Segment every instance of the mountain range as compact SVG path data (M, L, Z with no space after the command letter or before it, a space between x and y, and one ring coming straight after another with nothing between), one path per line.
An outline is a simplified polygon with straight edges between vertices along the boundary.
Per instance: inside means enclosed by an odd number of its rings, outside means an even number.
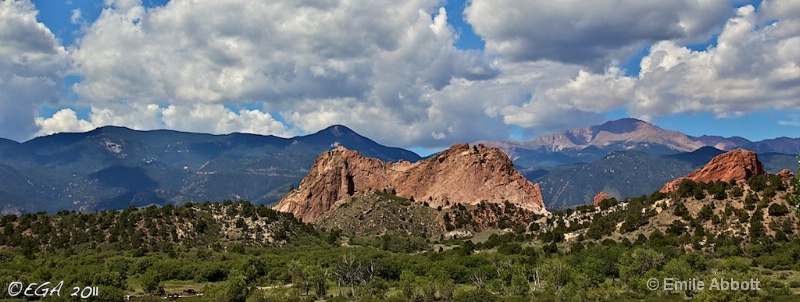
M741 137L702 136L698 137L690 136L677 131L667 130L638 119L625 118L590 127L563 131L556 133L539 136L529 141L483 141L479 142L502 150L512 158L517 166L523 168L538 167L551 167L566 164L593 162L604 157L614 151L639 151L656 155L664 155L691 152L703 147L713 147L720 150L727 151L740 148L762 153L800 154L800 139L783 137L758 141L754 142Z
M650 194L659 189L667 182L701 167L714 157L725 152L712 147L703 147L692 152L663 155L655 155L637 151L612 151L604 157L593 162L563 165L538 169L526 169L521 171L525 177L541 186L543 199L550 210L590 203L597 192L605 192L615 198L635 197ZM797 160L794 155L777 153L761 153L758 158L763 162L766 171L773 174L785 169L794 170L797 166Z
M637 119L625 118L590 127L570 130L540 136L526 142L514 141L481 141L481 143L501 149L513 159L516 167L532 182L540 184L545 203L550 210L590 203L597 192L605 192L612 197L621 198L647 195L659 189L667 182L701 167L714 157L726 151L741 148L757 152L767 172L776 173L783 169L795 170L797 163L795 155L800 153L800 139L784 137L753 142L741 137L702 136L694 137L675 131L667 130Z
M288 138L237 133L222 135L190 133L167 130L141 131L109 126L82 133L62 133L36 138L23 143L0 138L0 213L9 213L70 210L85 211L157 204L178 204L188 201L247 199L255 203L274 204L293 188L308 174L317 156L338 146L343 146L364 156L388 162L404 161L417 162L422 158L411 151L381 145L341 125L335 125L310 135ZM698 168L723 151L742 148L757 152L767 172L775 173L783 169L795 170L796 162L794 155L800 153L800 139L784 137L753 142L740 137L699 136L695 137L664 129L637 119L621 119L594 126L545 135L526 142L512 141L477 142L503 150L513 161L514 166L529 180L540 185L544 203L549 210L588 203L596 193L601 191L618 198L648 194L661 188L664 183Z
M398 148L386 147L356 133L344 126L335 125L310 135L287 138L236 133L225 135L189 133L166 130L138 131L120 127L104 127L83 133L63 133L40 137L21 143L5 140L0 141L0 211L7 213L70 210L95 210L155 204L181 203L187 201L247 199L257 203L272 203L278 200L307 174L317 155L336 146L342 145L372 157L388 161L416 161L421 158L413 152Z

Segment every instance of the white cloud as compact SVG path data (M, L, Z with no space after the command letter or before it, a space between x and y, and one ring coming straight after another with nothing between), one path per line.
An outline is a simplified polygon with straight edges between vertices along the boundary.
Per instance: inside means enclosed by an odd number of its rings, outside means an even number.
M81 9L79 8L77 8L72 10L72 13L70 18L70 22L73 24L78 24L82 22L83 21Z
M295 135L294 131L289 131L281 122L276 120L268 113L261 112L260 110L251 110L243 109L238 112L234 112L219 104L196 104L188 107L184 107L171 105L162 111L164 124L170 129L205 132L209 133L222 134L235 132L274 135L285 137Z
M797 19L800 14L800 2L793 0L764 0L760 6L759 9L762 21L773 21L777 19Z
M0 6L0 136L20 141L29 138L39 130L34 120L38 109L43 103L57 103L63 84L63 75L68 65L66 50L60 46L52 32L36 19L37 11L29 1L1 1Z
M172 1L165 6L146 10L140 6L124 5L125 9L107 7L79 42L74 57L85 80L76 87L76 91L84 98L92 102L113 102L120 99L149 102L156 101L184 102L267 101L276 108L307 98L362 97L369 92L376 58L385 52L391 52L401 47L401 41L408 41L409 28L415 26L422 11L432 11L435 2L422 0L404 2L388 1L373 1L352 5L346 2L317 2L236 0L223 2Z
M552 1L546 0L516 1L512 0L472 0L465 11L466 20L473 26L476 32L486 40L486 50L498 53L511 60L519 61L544 59L568 63L584 64L597 71L610 64L611 60L624 60L628 55L649 43L665 40L700 42L708 38L731 13L726 0L689 0L685 1L663 0L642 1L638 0L596 0L589 3L581 0Z
M91 123L97 127L106 126L125 126L133 129L142 130L148 130L164 128L164 124L162 120L162 112L165 110L156 104L135 103L131 104L112 104L104 106L98 106L96 105L91 107L90 119Z
M636 82L633 78L625 77L623 72L618 68L612 66L603 74L595 74L582 70L579 71L577 76L566 85L548 90L546 94L550 101L560 104L567 104L580 109L597 113L612 110L630 102Z
M199 2L174 0L162 7L144 9L139 0L109 1L97 21L82 28L83 35L70 49L74 71L83 79L73 88L79 97L78 104L92 109L85 121L64 110L51 117L29 118L27 134L66 131L106 125L119 125L139 129L165 128L210 133L244 132L288 136L317 131L333 124L344 124L381 143L400 146L441 147L452 143L508 137L511 127L518 126L533 134L602 122L607 111L625 109L633 116L648 119L683 113L712 112L722 118L770 108L797 110L800 93L800 18L794 1L764 1L758 11L747 7L733 11L726 1L620 1L600 0L589 5L575 0L518 2L473 0L464 15L487 42L487 51L456 49L453 45L456 34L447 22L449 13L435 0L344 2L319 0L287 1L232 0ZM58 75L66 52L50 37L13 46L14 51L35 45L52 47L50 61L40 59L43 74ZM6 93L0 107L33 112L45 101L55 102L60 77L36 76L28 80L47 79L56 84L28 90L48 97L25 97L18 100L39 100L25 107L5 105ZM638 75L628 76L614 64L645 45L650 45ZM719 33L718 44L703 51L689 50L684 44L704 41ZM19 111L3 111L0 116L20 116ZM50 33L31 17L38 32ZM14 79L5 69L0 71L1 79ZM261 105L259 110L236 109L254 104Z
M167 129L218 134L226 134L235 132L268 135L275 135L285 137L297 135L295 131L287 128L283 123L274 119L270 114L255 110L243 109L235 112L219 104L170 105L166 108L155 104L132 104L130 105L117 105L110 107L92 107L88 120L79 119L74 111L70 109L62 109L49 118L38 117L35 122L42 128L37 135L44 135L61 132L87 131L99 127L111 125L124 126L139 130Z
M779 15L774 7L790 10L788 6L766 0L759 11L783 18L776 20L759 15L752 6L741 7L726 23L719 35L717 45L701 51L691 50L672 41L660 41L650 47L650 53L641 60L641 70L637 76L625 76L619 69L612 67L601 73L582 70L575 75L548 72L551 78L568 78L570 81L537 87L531 91L532 97L524 103L508 105L488 112L501 115L506 123L528 128L541 128L566 125L577 120L587 124L598 119L601 113L620 108L626 108L630 115L647 120L669 115L705 112L714 113L717 118L733 117L767 109L800 110L800 57L797 51L800 47L800 15ZM517 80L515 85L526 86L532 84ZM553 70L565 70L568 66L559 66ZM759 23L759 20L770 20L767 24ZM789 121L779 123L785 126Z
M730 19L719 37L717 46L704 51L693 51L670 42L660 42L651 47L650 54L642 60L636 91L635 101L628 106L634 115L657 116L697 112L713 112L719 117L729 117L770 108L800 110L800 58L797 51L800 47L800 28L787 29L800 19L800 14L793 19L781 20L762 27L758 22L758 17L753 6L744 6L737 11L737 16Z
M84 132L96 128L93 124L87 121L78 119L75 111L68 109L63 109L57 112L50 118L36 117L35 122L41 128L36 135L39 136L47 135L62 132Z
M447 22L447 12L434 1L371 1L360 3L317 1L277 1L237 0L225 2L203 2L173 1L162 7L146 9L136 5L120 5L104 9L97 21L86 29L86 35L79 40L73 52L77 69L84 79L74 88L82 99L93 106L107 108L123 99L126 104L157 104L168 109L164 113L165 126L197 131L228 129L226 117L217 114L218 122L201 110L185 111L194 114L191 120L168 119L170 106L189 107L199 104L214 105L229 103L262 103L266 112L281 112L295 127L308 133L324 128L334 123L345 124L380 141L406 145L428 145L434 140L429 133L446 129L451 123L426 116L438 100L425 97L441 90L457 79L480 80L495 77L498 73L496 66L481 52L457 50L453 45L454 32ZM240 111L236 114L260 121L272 117ZM468 132L461 136L450 136L466 139L471 137ZM482 111L479 105L465 110ZM206 123L192 124L202 118Z
M122 11L127 11L132 9L136 9L142 5L142 0L104 0L104 6L111 7L117 10Z

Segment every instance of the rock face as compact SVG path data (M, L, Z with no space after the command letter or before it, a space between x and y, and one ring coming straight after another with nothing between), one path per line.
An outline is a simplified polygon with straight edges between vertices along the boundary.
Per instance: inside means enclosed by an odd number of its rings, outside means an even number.
M414 163L403 161L395 163L385 163L377 159L363 157L355 151L349 150L341 146L320 155L316 160L308 175L303 179L298 189L291 191L275 206L276 210L292 213L304 222L313 222L324 213L359 192L366 192L374 190L386 190L407 198L413 197L416 202L427 202L429 206L447 208L457 204L477 204L483 201L495 203L509 202L523 208L539 213L546 212L539 186L530 182L515 169L511 160L500 150L479 145L456 144L432 158Z
M663 192L672 192L677 191L682 180L687 179L699 182L706 182L722 180L724 181L737 180L745 180L752 176L760 175L765 173L762 163L758 161L757 154L751 151L740 149L736 149L714 157L711 161L702 168L682 177L668 183L660 190Z
M783 179L789 179L794 177L794 175L791 171L787 169L782 169L777 175L781 177Z
M601 202L606 199L607 199L611 198L604 192L598 192L594 197L593 201L593 205L594 207L598 207L600 203Z

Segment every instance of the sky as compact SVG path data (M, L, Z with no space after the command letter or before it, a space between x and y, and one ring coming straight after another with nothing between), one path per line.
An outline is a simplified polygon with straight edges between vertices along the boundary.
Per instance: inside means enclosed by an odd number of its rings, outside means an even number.
M542 134L597 124L630 116L692 135L740 136L753 140L800 135L800 0L749 1L735 0L595 0L588 6L584 0L470 0L453 1L419 0L398 1L380 0L227 0L223 1L183 0L74 0L8 1L0 1L0 137L21 141L52 133L86 131L109 124L143 130L164 129L220 134L243 132L287 137L313 133L334 124L342 124L382 144L421 150L439 150L457 142L485 140L527 140Z

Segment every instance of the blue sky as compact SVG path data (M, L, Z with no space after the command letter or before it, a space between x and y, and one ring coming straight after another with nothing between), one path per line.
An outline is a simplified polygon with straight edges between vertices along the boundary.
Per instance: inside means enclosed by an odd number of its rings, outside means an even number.
M660 126L694 135L740 136L753 140L800 135L800 72L798 66L800 30L789 25L800 20L800 6L794 1L684 1L598 1L589 9L579 1L408 1L403 3L374 1L346 7L337 1L272 1L234 0L192 4L187 1L38 1L3 2L3 11L12 25L0 30L0 40L28 31L37 39L22 40L3 50L10 54L0 66L10 66L0 79L27 78L0 93L0 109L13 108L0 115L0 136L22 141L35 136L64 131L80 131L111 124L140 129L164 128L211 133L246 132L287 136L311 133L332 124L344 124L377 141L421 151L438 150L458 141L529 139L539 134L592 125L623 117L640 118Z

